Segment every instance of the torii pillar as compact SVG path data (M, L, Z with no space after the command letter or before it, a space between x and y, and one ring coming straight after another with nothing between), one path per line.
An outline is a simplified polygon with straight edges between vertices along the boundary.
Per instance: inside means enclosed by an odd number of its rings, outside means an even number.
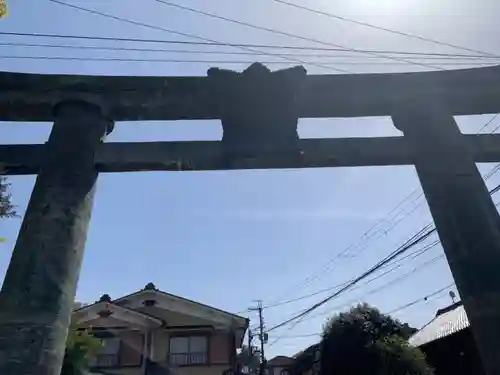
M415 167L423 189L452 273L470 322L470 327L487 375L500 375L500 217L484 182L476 166L475 161L452 115L448 113L443 103L433 103L421 98L418 99L393 117L393 122L409 141L415 156Z
M55 121L47 146L46 158L38 175L20 231L0 294L0 375L60 375L65 349L66 341L92 208L93 197L98 174L94 166L94 157L97 149L104 138L112 129L113 124L104 115L100 107L83 101L61 102L54 110Z

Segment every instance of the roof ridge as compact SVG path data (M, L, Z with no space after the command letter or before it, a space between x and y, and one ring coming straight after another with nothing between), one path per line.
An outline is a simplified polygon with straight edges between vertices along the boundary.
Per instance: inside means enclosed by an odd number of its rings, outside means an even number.
M463 305L462 301L458 301L444 308L440 309L438 309L436 313L436 317L437 317L450 311L454 310L462 305Z
M124 296L114 299L113 302L115 303L120 301L137 295L141 293L148 292L158 293L164 295L169 296L183 300L189 303L193 303L198 305L204 307L217 311L224 314L230 315L237 318L244 319L248 320L248 318L232 313L210 305L187 298L174 294L163 291L155 287L154 289L146 287L134 292Z

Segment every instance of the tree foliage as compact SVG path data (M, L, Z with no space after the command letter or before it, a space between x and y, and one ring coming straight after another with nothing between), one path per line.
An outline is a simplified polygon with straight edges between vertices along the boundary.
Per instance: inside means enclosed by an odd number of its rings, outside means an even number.
M0 0L0 18L3 18L7 16L8 14L8 8L6 2L6 0Z
M100 340L97 339L90 333L86 330L77 331L73 326L68 333L66 348L61 375L83 375L88 373L89 358L97 353L101 344Z
M363 375L367 374L380 375L429 375L433 373L431 368L427 365L423 353L417 348L410 347L407 343L407 339L415 330L366 304L361 304L347 312L341 313L335 316L325 325L321 344L321 375Z
M12 203L12 199L10 191L10 184L5 176L0 176L0 219L10 218L17 216L16 212L15 207ZM4 237L0 237L0 243L5 241ZM0 1L0 12L1 10L1 0ZM0 175L2 172L1 167L0 169Z
M17 216L16 212L15 207L12 203L12 199L10 191L10 184L5 176L0 176L0 218L8 218Z

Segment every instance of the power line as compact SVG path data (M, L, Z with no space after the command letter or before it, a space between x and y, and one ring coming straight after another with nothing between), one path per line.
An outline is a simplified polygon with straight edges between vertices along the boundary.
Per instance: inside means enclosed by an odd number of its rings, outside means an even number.
M359 239L358 242L354 243L350 245L345 249L341 252L332 257L322 269L311 276L308 276L304 282L297 285L292 289L296 290L306 285L318 277L317 274L328 271L330 269L333 262L344 254L348 253L350 249L354 247L356 243L359 244ZM390 222L392 219L388 221L386 218L390 215L405 203L417 190L415 189L407 196L394 208L383 218L381 219L366 231L360 238L361 239L369 233L383 221ZM500 163L494 167L486 174L482 177L486 180L490 178L500 170ZM500 114L496 114L477 132L480 133L494 121ZM393 225L389 230L391 230L404 219L408 214ZM500 123L490 132L493 133L500 128ZM421 192L416 199L412 201L412 203L419 199L424 195ZM490 191L490 195L494 194L497 190ZM424 203L422 201L417 207ZM427 227L429 227L433 224L428 224ZM374 236L366 238L369 239ZM411 214L414 210L409 213Z
M411 271L393 280L388 283L381 286L369 292L365 293L365 296L375 294L394 285L425 267L427 267L435 263L439 260L444 258L444 254L431 259L418 267L416 267ZM336 310L348 306L358 301L357 298L356 300L352 300L336 307L333 309ZM292 330L296 326L302 321L303 321L306 316L304 315L292 326L286 331ZM273 341L271 345L273 345L286 336L285 334L279 336ZM313 318L320 316L331 314L331 311L327 311L320 314L316 314ZM405 305L404 308L410 307Z
M444 258L444 254L441 254L415 267L411 270L386 283L371 290L363 294L364 297L378 293L394 285L418 272ZM361 288L400 268L401 264L391 268L387 271L371 279L360 285L351 289L351 291ZM419 249L411 254L408 254L405 258L411 256L413 260L422 255L439 244L439 241L434 241L433 243L428 245L423 249ZM358 301L358 299L354 299L336 306L329 310L337 310L354 303ZM311 319L329 314L332 312L330 311L325 311L309 317ZM346 285L349 281L341 285ZM398 261L402 261L401 257ZM295 313L291 315L297 314Z
M385 314L390 315L399 312L416 305L423 302L428 302L429 298L434 297L455 286L453 282L444 287L436 291L425 296L417 299L409 303L399 306L388 312ZM311 334L289 335L284 335L280 336L280 339L297 338L316 337L322 335L319 333L309 333Z
M376 294L393 286L397 284L420 271L432 265L445 258L445 254L441 254L415 267L411 270L386 283L371 290L367 292L361 296L366 297ZM360 299L354 299L347 302L341 304L330 309L331 310L337 310L355 303ZM331 311L327 311L325 312L319 313L313 316L316 317L331 314ZM350 290L356 290L354 288Z
M377 229L369 239L372 241L376 241L383 236L385 236L401 223L403 221L412 215L421 207L424 202L423 201L413 206L409 211L401 210L390 220L385 223L389 226ZM358 256L368 248L370 242L365 242L357 252L350 256L351 258L355 258ZM411 203L415 203L424 195L421 192ZM403 213L404 215L398 218L400 213ZM347 252L346 256L349 254Z
M256 54L252 52L223 51L203 50L199 49L195 50L177 49L168 49L128 47L106 46L90 46L80 45L36 43L12 42L0 42L0 46L29 47L52 48L66 49L85 50L120 51L143 52L173 53L184 54L198 54L221 55L243 55L247 56ZM374 56L344 55L330 54L280 53L281 56L309 57L316 58L348 58L381 59L384 57ZM466 61L483 60L478 57L468 58L470 57L455 57L451 56L441 57L431 56L427 57L414 57L414 59L437 60L445 60Z
M405 245L401 247L376 264L359 276L350 281L347 285L343 287L331 295L325 298L311 307L291 318L281 323L270 328L268 332L279 328L307 315L347 290L359 282L375 272L383 266L399 256L415 245L423 241L436 231L436 229L431 229L415 238Z
M383 231L385 235L396 226L407 217L409 216L419 208L425 201L422 201L404 216L397 221L393 223L390 227L384 230L380 228L367 239L372 239L374 235L378 232ZM332 269L328 265L338 258L344 254L348 253L350 249L355 245L353 244L346 249L328 262L326 266L323 267L325 273L328 269ZM500 164L499 164L483 177L487 180L500 170ZM408 196L401 202L388 214L385 216L387 217L399 207L413 195L417 191L413 189L412 193ZM498 114L491 119L481 128L479 132L480 132L490 124L498 115ZM362 251L368 247L368 243L365 242L364 247L359 250L353 257L358 256ZM424 195L421 193L411 202L413 203L420 199ZM369 232L381 222L382 222L386 219L382 219L374 225L367 231ZM385 221L389 223L398 216L400 212L395 215L393 219L387 220ZM500 124L491 132L494 133L496 129L500 128ZM306 281L310 281L314 280L314 278L307 278ZM377 236L374 240L376 240L381 236ZM426 226L430 227L431 223Z
M500 164L498 164L490 170L483 178L486 180L490 179L490 178L500 170Z
M329 271L338 259L348 254L353 249L355 249L370 240L375 241L381 236L374 238L381 229L377 229L374 233L374 229L385 223L389 224L402 212L398 210L418 191L415 189L407 196L389 212L382 218L380 219L366 231L354 242L345 248L345 249L331 257L322 268L306 278L303 282L296 285L292 288L295 291L308 285L319 277L323 272L323 274ZM403 220L414 212L414 210L408 212L383 233L386 234L393 229ZM422 193L416 198L418 199L423 195ZM415 202L414 198L411 203ZM359 251L357 255L359 255Z
M278 307L303 300L309 298L316 296L320 294L340 288L348 284L350 282L348 281L340 284L338 284L332 287L325 288L321 290L292 299L286 300L281 302L268 305L265 306L266 309L277 307ZM373 280L378 279L386 275L396 269L400 267L399 266L395 267L394 267L387 271L381 274L376 276L375 278L369 281Z
M279 306L283 304L287 304L293 302L307 298L310 296L318 295L325 291L338 288L343 286L347 284L347 282L341 284L334 287L324 289L318 292L312 293L308 295L300 297L272 305L271 307L275 306ZM423 249L418 250L413 253L408 254L404 257L399 259L399 262L409 257L413 256L414 253L421 253L416 256L418 256L430 249L439 244L441 242L438 240L428 245ZM492 170L483 177L487 180L490 178L500 170L500 163L496 167L492 168ZM373 279L364 284L364 285L368 284L372 281L390 272L395 269L399 268L399 265ZM490 191L490 195L495 194L500 189L500 185ZM496 117L495 115L480 131L490 124ZM405 198L396 208L398 207L416 191L413 191L410 195ZM429 224L424 228L430 228L431 224ZM422 192L417 199L423 195ZM496 127L500 129L500 124ZM494 205L498 206L500 203ZM493 129L492 133L495 131Z
M320 44L340 48L344 48L354 52L364 53L377 56L382 56L371 52L360 52L356 49L347 47L342 45L321 40L275 29L257 25L243 21L237 20L212 13L207 12L175 3L170 1L162 0L156 0L156 1L165 5L188 11L209 17L244 26L259 30L268 32L301 40ZM397 61L419 66L429 68L443 70L442 68L432 65L395 57L384 55L384 58ZM52 1L59 1L57 0L49 0Z
M277 3L312 13L355 24L399 35L431 43L456 49L489 56L498 56L488 52L457 45L410 33L384 27L353 19L328 12L283 0L270 0Z
M294 328L299 324L302 322L305 317L306 316L303 316L300 318L291 325L287 330L287 332L291 331ZM286 334L286 333L283 334L278 336L269 346L270 347L274 345L282 339Z
M73 6L72 5L57 1L58 0L48 0L50 1L65 5L75 7ZM134 22L136 21L131 21ZM142 26L144 26L143 24Z
M377 263L364 273L350 281L348 284L324 299L289 319L270 328L267 332L274 330L290 323L307 315L347 290L376 271L414 246L427 238L432 234L438 230L435 227L426 231L425 230L421 230L403 245L385 258ZM489 191L491 196L500 190L500 184Z
M234 47L257 48L277 49L322 52L350 52L350 49L342 48L331 48L304 46L280 45L258 44L229 43L215 42L201 42L177 40L152 39L136 38L96 36L61 34L33 33L15 32L10 32L0 31L0 35L13 36L20 36L55 39L65 39L88 40L101 41L124 42L149 43L183 45L207 46L212 47ZM496 56L489 56L443 53L421 52L411 52L387 50L357 49L358 52L367 52L379 54L389 54L411 56L445 57L458 58L498 59ZM379 58L383 57L373 56Z
M492 133L493 133L500 128L500 123L493 129Z
M306 318L306 315L304 314L295 321L287 330L287 332L290 331ZM399 268L401 266L396 266L398 267L394 267L388 271L372 279L365 283L365 284L369 284L369 283L374 281L379 278L392 271L395 269ZM285 336L285 334L283 334L279 336L268 346L273 346ZM274 326L274 327L270 329L274 329L278 328L278 326ZM349 282L342 284L345 285L349 283ZM417 250L421 252L422 249ZM266 331L269 332L270 330Z
M401 268L401 263L405 260L409 258L415 259L425 253L431 249L435 246L439 244L439 240L436 240L422 249L418 249L392 262L381 268L383 270L386 266L393 265L390 269L380 274L369 280L364 284L362 286L366 285L383 277L397 269ZM315 292L311 293L295 298L272 304L266 305L263 307L266 309L278 307L313 297L323 293L337 289L346 285L350 282L347 281L331 287L325 288Z
M387 314L390 315L400 311L404 310L417 304L423 302L425 302L430 298L440 294L444 291L454 286L455 285L454 283L450 283L450 284L426 296L415 300L402 306L396 308L388 312Z
M492 118L483 125L478 132L479 133L480 133L492 123L500 114L495 114ZM494 133L497 129L496 127L491 133Z
M405 216L401 217L398 221L394 222L390 227L384 230L379 228L377 231L367 238L367 240L372 239L378 231L383 230L384 234L393 229L402 221L418 209L424 202L423 200L409 212L407 212ZM352 243L349 247L329 260L320 272L325 272L331 269L332 263L343 255L349 253L350 248L357 247ZM409 199L417 190L414 190L406 197L389 213L385 216L387 217ZM389 220L382 218L363 235L362 238L368 233L372 231L374 227L378 226L379 223L385 220L388 224L399 215L399 213ZM496 165L490 172L483 177L487 180L500 170L500 164ZM315 280L319 276L313 274L313 277L306 278L305 282L295 287L295 291L298 287L302 287L306 285L311 281ZM490 124L493 120L497 118L498 114L497 114L484 125L479 131L480 132ZM358 256L362 251L368 247L368 243L365 242L365 246L358 251L353 257ZM423 196L423 193L420 193L417 198L411 202L415 202ZM500 127L500 123L499 125L490 133L494 133ZM377 236L374 240L377 240L381 236ZM426 226L430 227L431 223Z
M255 61L245 60L215 60L185 59L163 59L141 58L116 58L112 57L108 58L96 57L53 56L35 56L13 55L0 55L0 58L5 59L57 60L80 61L120 62L137 62L160 63L190 63L213 64L251 64ZM332 65L346 65L350 66L359 65L379 65L383 66L392 65L403 64L405 63L391 62L354 62L342 61L338 62L326 61L301 61L302 64L309 65L328 67ZM482 63L442 63L441 65L455 66L492 65L489 61ZM288 61L261 61L261 63L268 65L286 65L291 63Z
M298 299L293 299L296 300L302 299L305 297L302 297ZM280 303L276 305L281 305L285 303ZM316 295L320 293L315 293L312 295ZM488 125L493 119L489 121L490 122L486 124ZM492 172L495 173L498 168L494 171ZM288 303L291 301L286 301L286 303ZM498 166L499 167L500 169L500 166ZM330 289L332 288L327 288ZM488 178L487 176L486 178Z
M229 44L221 42L217 40L204 37L198 35L174 30L133 20L107 13L102 12L68 3L58 0L48 0L48 1L95 15L97 15L122 22L155 30L190 38L212 43L219 43L226 46L230 46ZM292 61L296 63L305 64L302 60L285 56L281 56L277 53L266 52L251 48L239 46L234 48L237 48L253 52L259 55L272 56L281 58L285 60ZM351 73L348 71L331 67L325 67L329 69L344 73ZM314 64L308 64L324 68L325 66Z
M331 258L327 262L321 269L319 273L328 271L330 265L338 258L342 257L344 254L348 253L350 249L357 245L361 241L365 238L370 239L369 235L379 224L383 223L386 218L391 215L401 207L405 202L409 200L416 190L414 190L408 195L397 205L388 213L374 224L357 239L356 242L351 244ZM315 279L315 275L318 271L311 276L306 277L305 281L301 283L297 284L291 289L296 290L305 286L309 283Z

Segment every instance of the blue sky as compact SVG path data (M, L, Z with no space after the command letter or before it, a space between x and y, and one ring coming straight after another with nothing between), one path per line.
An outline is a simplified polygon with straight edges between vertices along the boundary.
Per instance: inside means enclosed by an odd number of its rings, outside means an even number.
M412 167L176 173L152 172L100 175L77 298L90 303L104 293L117 297L135 291L151 281L163 290L234 312L245 311L258 298L266 304L294 298L336 285L358 275L393 250L412 234L432 220L423 198L416 200L421 190ZM380 0L375 7L372 0L331 1L309 0L301 3L376 24L494 53L500 53L500 45L491 37L500 31L494 16L500 9L495 0L477 2L442 0L438 6L432 0ZM303 13L274 3L270 0L183 0L182 4L258 24L356 48L461 53L456 50ZM270 333L270 341L283 337L268 349L268 356L295 353L314 341L315 337L288 337L319 333L326 317L358 300L366 300L387 312L449 284L452 279L445 261L441 260L375 294L370 291L394 280L443 252L437 247L372 283L339 297L293 327L288 326ZM119 37L189 40L177 36L88 14L43 0L33 1L9 0L10 17L0 22L0 31L51 33ZM226 42L261 44L315 45L226 23L165 6L152 0L70 0L75 4L151 24ZM210 64L176 63L57 61L0 59L0 69L4 71L110 75L204 75ZM222 130L218 121L119 123L107 141L201 140L221 139ZM301 137L344 137L401 135L387 118L300 120L299 129ZM0 46L0 55L210 59L278 61L275 57L246 56L178 55L173 53L92 51ZM2 123L1 143L38 143L46 141L52 124ZM448 304L451 299L444 293L429 301L399 312L395 315L418 327L430 319L436 310ZM269 328L328 295L324 294L265 310L266 324ZM0 246L0 273L5 274L21 220L1 221L1 234L9 240ZM34 181L34 176L12 177L12 193L21 213L25 210ZM348 66L354 73L412 71L423 70L418 65L387 65ZM95 45L116 45L112 43L37 39L1 36L0 42L11 42ZM492 115L457 118L463 132L476 133ZM413 212L391 230L386 215L416 188L416 193L401 207L395 220ZM382 220L378 227L346 256L339 258L331 265L327 262L360 238L371 227ZM309 73L326 74L333 71L307 66ZM488 183L494 186L500 179L496 174ZM252 326L258 322L254 313L244 313L252 318ZM246 65L236 64L230 66L241 71ZM485 131L492 131L498 123L494 121ZM318 276L304 284L310 274ZM480 166L485 172L493 166ZM128 47L142 47L129 42Z

